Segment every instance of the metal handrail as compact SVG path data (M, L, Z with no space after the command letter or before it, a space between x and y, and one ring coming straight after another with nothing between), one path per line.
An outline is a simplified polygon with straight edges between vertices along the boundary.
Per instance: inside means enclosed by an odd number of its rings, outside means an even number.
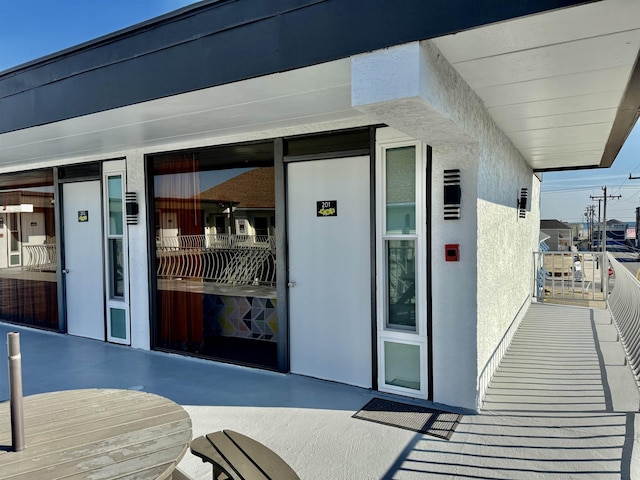
M640 387L640 282L632 273L613 257L609 254L609 259L615 274L615 282L608 303L611 314L627 356L631 369L638 384Z
M545 251L543 252L534 252L533 273L534 282L532 296L540 302L570 302L574 304L589 304L594 302L605 302L608 290L608 269L605 260L605 256L600 252L554 251ZM603 309L606 303L602 303Z

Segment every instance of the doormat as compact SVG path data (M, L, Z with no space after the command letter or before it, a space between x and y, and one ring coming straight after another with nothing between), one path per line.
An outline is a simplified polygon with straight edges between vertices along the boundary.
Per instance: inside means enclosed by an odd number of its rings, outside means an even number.
M462 417L460 414L419 406L401 403L384 399L375 398L370 401L359 411L351 417L405 429L449 440Z

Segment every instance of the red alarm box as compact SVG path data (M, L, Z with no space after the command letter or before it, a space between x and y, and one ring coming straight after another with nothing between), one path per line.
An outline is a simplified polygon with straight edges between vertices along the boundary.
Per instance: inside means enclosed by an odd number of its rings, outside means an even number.
M445 259L447 262L452 261L458 261L460 260L459 249L459 244L446 244L445 247Z

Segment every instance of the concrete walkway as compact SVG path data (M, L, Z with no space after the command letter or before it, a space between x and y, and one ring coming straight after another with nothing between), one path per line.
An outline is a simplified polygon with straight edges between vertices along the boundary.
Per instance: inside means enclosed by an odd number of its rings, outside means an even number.
M481 414L466 414L449 441L351 418L353 414L377 394L367 390L291 375L284 375L160 353L139 351L116 345L0 324L0 335L5 339L7 331L21 331L25 395L55 390L96 387L129 388L161 394L183 405L192 418L194 436L224 428L233 429L258 439L279 453L305 480L326 479L433 479L446 478L499 479L565 478L592 479L640 479L640 466L634 459L633 445L640 428L636 414L640 399L608 315L605 310L532 304L491 384ZM188 453L179 467L195 480L211 479L210 467ZM5 374L0 377L0 400L6 400L8 389ZM5 353L0 356L0 371L7 371Z

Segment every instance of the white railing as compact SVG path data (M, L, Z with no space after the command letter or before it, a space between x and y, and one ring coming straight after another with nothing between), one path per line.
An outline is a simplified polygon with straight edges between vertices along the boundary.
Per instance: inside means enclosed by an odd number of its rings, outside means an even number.
M275 236L269 236L246 235L234 234L209 234L207 235L186 235L161 237L157 238L156 245L163 248L232 248L238 247L251 248L268 248L275 249Z
M557 303L566 303L589 306L599 306L605 309L607 297L609 273L603 254L598 252L573 252L569 251L555 252L534 252L534 281L533 296L538 302ZM603 257L605 261L603 266Z
M639 386L640 386L640 282L632 273L613 257L610 256L611 265L615 272L615 281L609 301L609 308L623 345L632 371Z
M233 285L260 285L275 286L276 272L275 242L272 237L260 237L244 235L191 235L166 238L155 247L158 265L157 272L158 278L189 278Z
M23 269L30 271L56 271L57 265L56 248L55 244L43 244L35 245L23 244L22 248L24 253L23 260Z

